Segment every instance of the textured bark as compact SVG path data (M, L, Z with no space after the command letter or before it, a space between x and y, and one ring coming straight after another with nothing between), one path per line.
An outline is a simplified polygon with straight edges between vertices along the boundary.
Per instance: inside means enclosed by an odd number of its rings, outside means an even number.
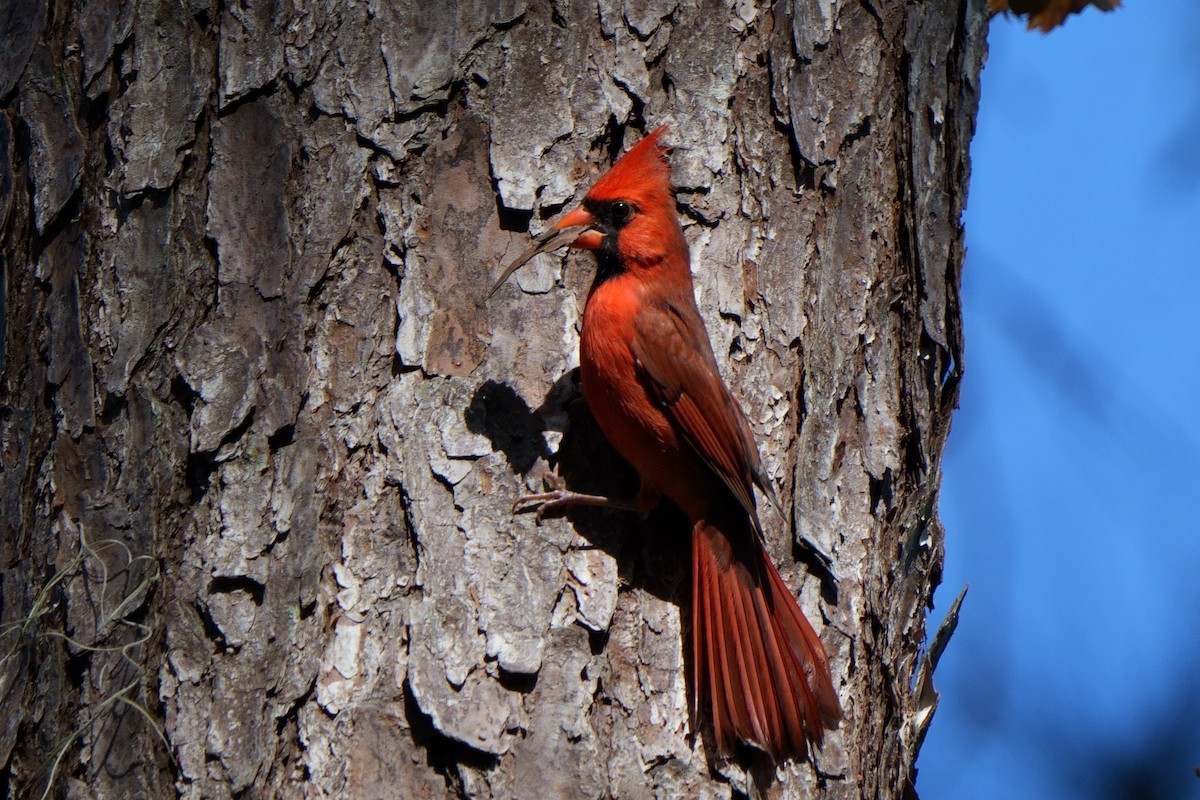
M940 461L961 372L961 223L986 19L981 0L890 3L489 2L216 4L202 0L42 4L15 0L0 11L0 212L3 303L0 307L0 698L0 796L137 797L896 797L908 780L937 695L913 683L944 546L936 511ZM847 719L810 763L774 767L750 750L721 761L688 710L688 534L680 514L667 507L646 518L591 510L544 522L510 514L511 500L555 468L574 488L631 494L635 482L579 403L575 362L580 309L592 269L586 258L540 256L486 307L477 303L496 271L632 141L667 122L702 310L727 379L747 410L789 514L766 518L771 552L828 647ZM809 542L832 557L832 580Z

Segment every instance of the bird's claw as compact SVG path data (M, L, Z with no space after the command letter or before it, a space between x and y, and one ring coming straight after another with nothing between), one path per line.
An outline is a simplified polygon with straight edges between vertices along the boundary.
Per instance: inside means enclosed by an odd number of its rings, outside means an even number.
M613 508L631 511L646 510L636 502L610 498L605 496L587 494L566 490L558 477L552 474L544 475L544 481L549 491L542 493L522 496L514 502L512 510L514 514L524 506L536 507L536 519L539 525L547 512L564 506L581 505L596 508Z
M525 507L536 505L535 522L540 525L546 512L558 507L570 504L573 493L565 490L561 481L556 475L549 473L542 478L549 491L543 493L524 495L516 499L513 504L511 513L516 514Z

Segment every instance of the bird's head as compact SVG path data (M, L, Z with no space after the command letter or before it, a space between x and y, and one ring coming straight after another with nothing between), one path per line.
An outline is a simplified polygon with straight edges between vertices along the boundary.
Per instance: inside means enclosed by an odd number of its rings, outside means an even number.
M667 128L661 125L620 158L596 183L586 195L581 205L564 216L551 228L536 238L532 246L507 268L488 293L489 299L514 271L537 254L569 246L596 251L601 277L631 268L650 267L660 263L674 252L683 252L683 265L687 265L686 246L676 213L667 155L671 149L659 143Z

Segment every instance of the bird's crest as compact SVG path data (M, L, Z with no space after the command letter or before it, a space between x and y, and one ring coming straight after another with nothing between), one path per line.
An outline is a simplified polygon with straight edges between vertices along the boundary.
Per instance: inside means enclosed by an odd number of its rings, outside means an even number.
M599 201L622 199L647 201L655 196L673 198L673 188L670 181L670 169L667 158L670 148L661 144L660 140L667 130L665 125L657 128L621 157L596 183L587 194L588 198Z

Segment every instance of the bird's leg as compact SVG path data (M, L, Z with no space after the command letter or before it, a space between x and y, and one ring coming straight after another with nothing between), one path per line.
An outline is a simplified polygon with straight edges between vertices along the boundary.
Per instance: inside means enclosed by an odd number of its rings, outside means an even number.
M638 512L647 512L656 506L659 500L658 492L644 484L636 497L632 500L585 494L566 490L558 477L552 474L546 474L543 478L550 490L543 493L520 496L513 504L512 513L516 513L524 506L536 507L536 521L540 524L545 513L554 509L574 505L586 505Z

